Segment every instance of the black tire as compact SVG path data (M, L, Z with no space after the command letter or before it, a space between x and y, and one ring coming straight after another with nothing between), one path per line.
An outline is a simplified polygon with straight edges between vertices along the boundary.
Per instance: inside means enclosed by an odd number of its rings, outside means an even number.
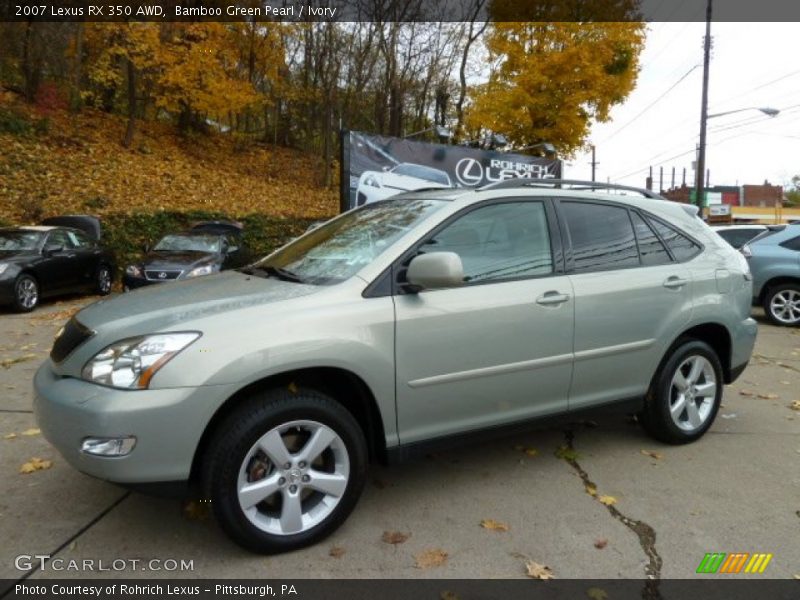
M97 270L95 277L94 291L99 295L105 296L111 292L113 279L113 273L110 267L105 264L100 264Z
M213 511L223 530L238 544L249 551L265 554L271 554L295 550L318 542L330 534L344 522L355 506L364 487L368 458L364 433L351 413L332 398L315 390L291 388L274 389L259 393L246 400L218 426L205 454L202 466L202 475L205 497L211 500ZM321 522L298 533L276 534L260 529L247 517L239 502L238 485L240 473L248 473L244 462L258 440L276 427L299 420L321 423L332 430L344 444L349 462L349 475L345 489L332 511ZM276 492L283 510L284 491ZM274 462L269 462L268 469L276 469Z
M773 306L773 300L781 294L796 294L795 298L800 297L800 284L792 283L788 283L775 286L768 289L764 296L763 305L764 310L767 317L772 324L785 327L800 326L800 316L793 320L793 314L799 313L791 311L782 314L778 313L777 306Z
M30 274L24 273L18 276L14 283L14 295L13 306L16 311L21 312L31 312L38 306L41 294L37 279Z
M663 361L654 377L647 395L644 408L638 417L648 434L660 441L670 444L685 444L699 439L712 425L720 406L724 383L722 366L716 353L707 343L692 339L684 339L675 343ZM674 419L671 413L671 407L678 407L680 403L680 392L673 387L673 378L679 368L683 368L683 373L692 366L685 363L694 357L703 357L713 372L715 387L713 398L709 395L707 404L700 397L700 405L694 398L694 391L691 400L684 395L684 406L693 401L700 409L699 414L703 414L702 424L693 428L687 408ZM709 382L702 373L699 379L701 386ZM681 422L683 426L679 426L675 419ZM685 415L685 419L680 418Z

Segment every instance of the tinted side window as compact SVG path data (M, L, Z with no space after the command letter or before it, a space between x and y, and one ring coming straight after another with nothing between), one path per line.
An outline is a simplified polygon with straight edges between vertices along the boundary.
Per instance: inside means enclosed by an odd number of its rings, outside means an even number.
M669 263L673 261L665 247L642 217L635 212L631 212L631 217L633 222L641 259L643 265L657 265Z
M796 237L785 241L780 244L780 245L785 248L796 251L800 251L800 236Z
M669 248L676 260L681 261L687 260L699 253L700 248L696 243L673 228L655 219L649 219L650 222Z
M458 253L464 265L465 281L470 282L494 281L546 275L554 272L545 207L542 202L517 202L492 205L476 209L458 219L439 232L421 249L425 252L446 251Z
M733 247L738 249L757 235L761 231L750 229L733 229L729 230L723 230L716 232Z
M607 270L640 265L639 258L633 230L627 209L614 206L569 201L562 203L562 209L565 216L570 234L575 270L581 271L602 269Z
M94 242L84 234L80 232L74 231L66 231L67 235L72 243L73 247L85 249L90 248L94 246Z
M61 230L56 230L49 233L46 243L47 246L59 246L65 249L69 249L74 247L72 242L67 235L65 231Z

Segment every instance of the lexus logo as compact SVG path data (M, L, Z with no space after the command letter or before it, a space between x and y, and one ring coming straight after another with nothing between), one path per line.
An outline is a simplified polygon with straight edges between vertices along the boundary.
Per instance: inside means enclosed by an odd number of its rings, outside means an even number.
M165 279L167 277L167 273L165 272L160 272L158 276L160 280L161 279Z
M481 183L484 177L484 168L479 160L472 158L463 158L456 164L455 171L455 175L459 182L466 186L476 186Z

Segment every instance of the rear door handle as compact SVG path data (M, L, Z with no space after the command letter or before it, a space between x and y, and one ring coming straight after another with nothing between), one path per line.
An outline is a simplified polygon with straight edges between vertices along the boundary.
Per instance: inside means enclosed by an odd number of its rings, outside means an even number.
M549 291L540 296L536 300L537 304L542 305L558 305L568 301L570 297L569 294L563 294L556 291Z
M682 278L675 276L671 276L664 281L663 286L670 289L678 289L684 286L689 283L689 279Z

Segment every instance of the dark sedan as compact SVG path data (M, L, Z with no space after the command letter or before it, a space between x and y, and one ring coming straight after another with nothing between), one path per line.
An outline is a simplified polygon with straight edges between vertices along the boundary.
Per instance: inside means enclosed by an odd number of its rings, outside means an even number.
M0 228L0 304L11 305L20 312L31 312L44 297L88 291L104 295L110 293L114 270L114 256L84 231L70 227L40 226Z
M147 285L204 276L224 270L243 266L249 262L249 256L236 227L214 226L202 224L188 231L164 236L138 263L128 266L124 274L123 285L126 291Z

